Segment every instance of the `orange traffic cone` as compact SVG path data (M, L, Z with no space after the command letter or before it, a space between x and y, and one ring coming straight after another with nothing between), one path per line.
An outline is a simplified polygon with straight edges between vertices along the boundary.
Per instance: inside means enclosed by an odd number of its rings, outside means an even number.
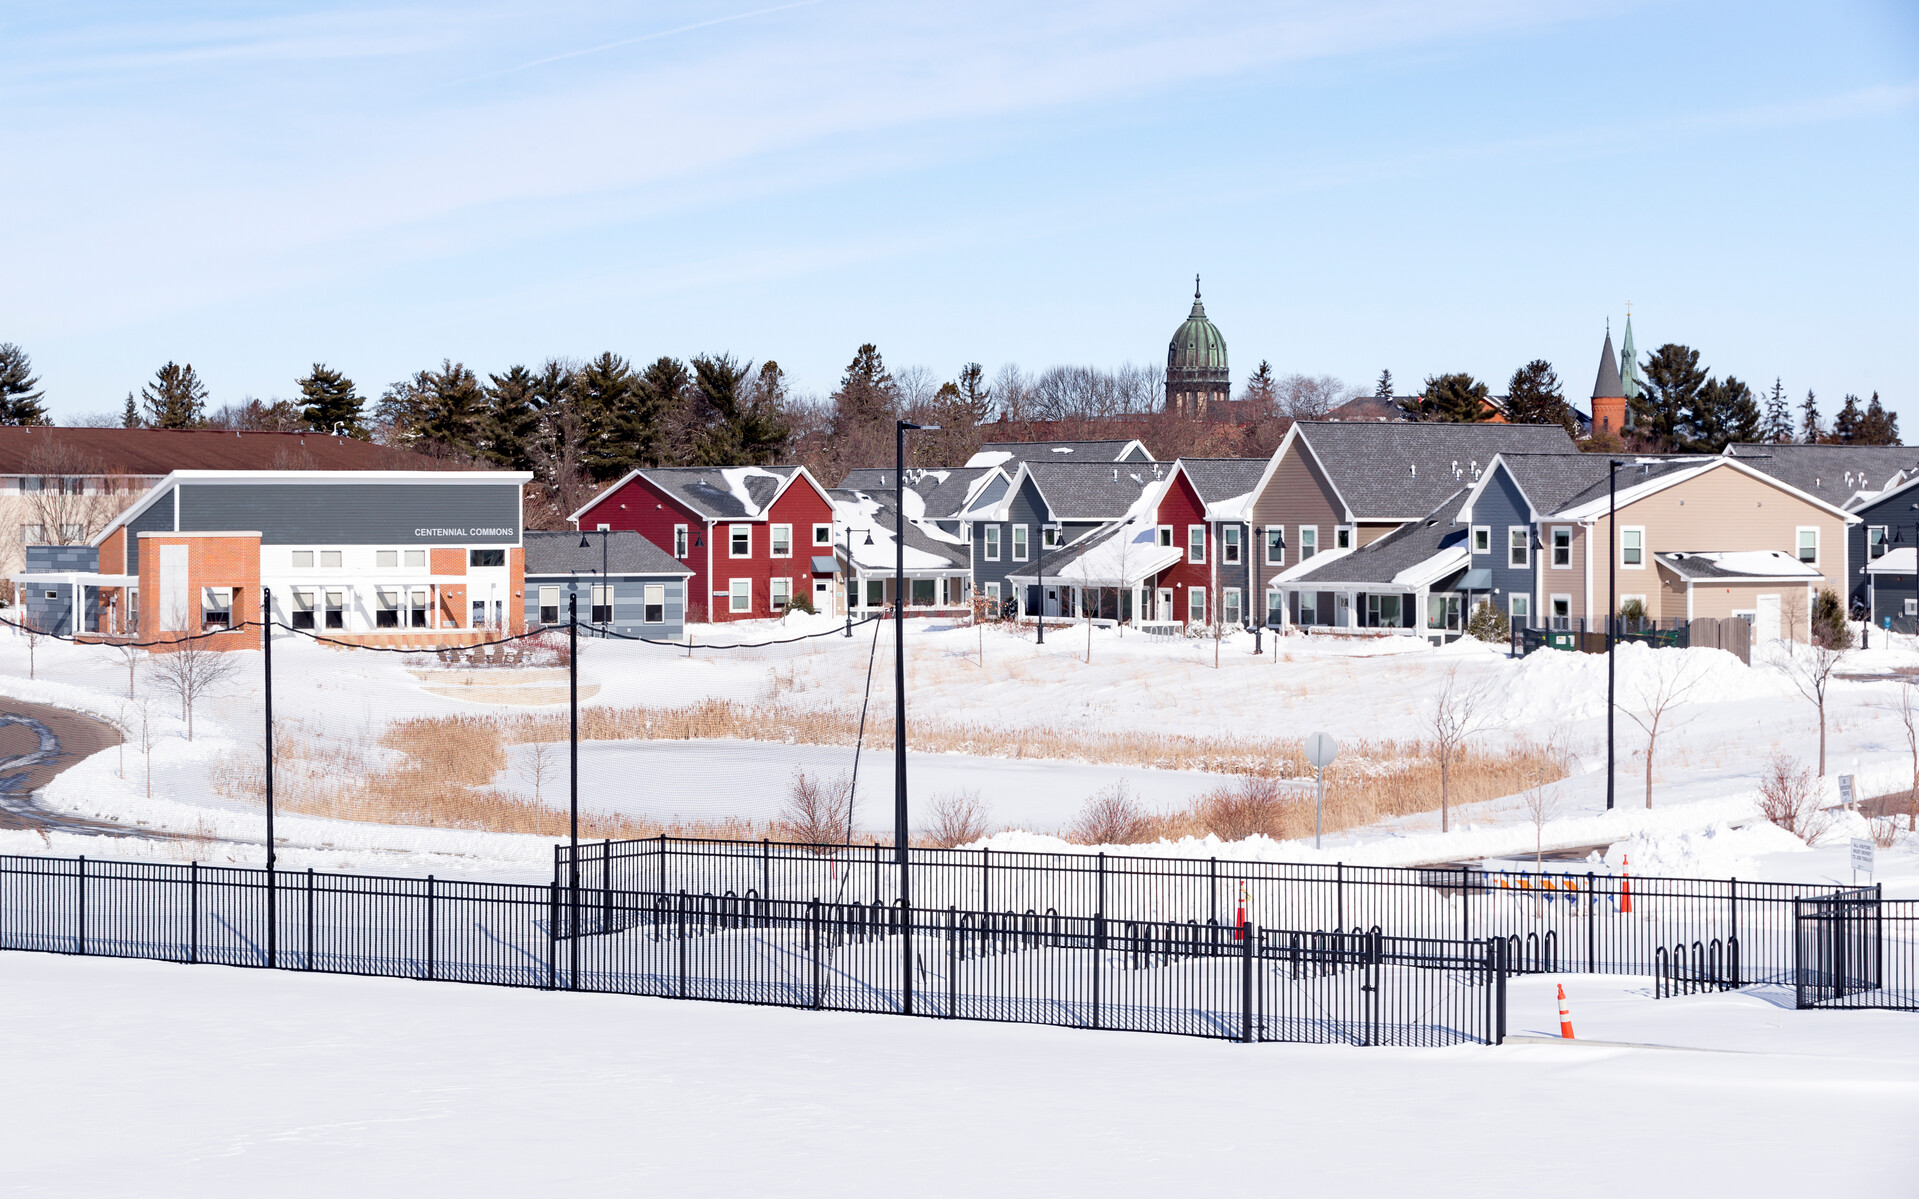
M1622 886L1620 908L1621 914L1629 914L1633 911L1630 885L1629 862L1629 855L1622 855Z
M1559 1017L1560 1021L1560 1035L1565 1039L1575 1039L1574 1032L1570 1019L1566 995L1562 983L1558 987Z
M1247 909L1248 893L1245 881L1240 879L1240 888L1236 919L1235 940L1244 940L1247 921Z

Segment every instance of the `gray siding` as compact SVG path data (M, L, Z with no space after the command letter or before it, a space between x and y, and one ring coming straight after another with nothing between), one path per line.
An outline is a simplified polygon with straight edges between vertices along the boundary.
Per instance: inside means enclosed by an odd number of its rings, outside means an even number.
M180 484L180 528L182 532L260 530L263 544L346 545L520 544L520 494L516 484L449 482L442 484L359 483L343 484L276 483ZM170 526L170 501L164 495L155 506L168 509Z
M1919 618L1905 616L1904 605L1907 598L1919 598L1919 578L1909 576L1867 575L1866 568L1870 563L1868 532L1872 526L1885 526L1890 549L1919 545L1919 513L1914 510L1917 492L1906 491L1856 510L1862 522L1847 531L1848 555L1847 602L1849 608L1866 604L1870 593L1873 625L1882 629L1889 616L1895 631L1906 633L1919 632Z
M128 523L125 538L125 561L117 573L133 574L138 573L138 534L145 532L167 532L173 530L174 506L171 490L161 494L153 505Z
M999 582L1003 598L1015 594L1007 575L1015 572L1031 574L1040 552L1041 526L1048 518L1048 510L1030 478L1011 499L1009 505L1009 520L1005 522L975 522L971 549L973 582L976 590L982 591L987 582ZM1027 524L1029 541L1027 560L1013 561L1011 527L1016 524ZM1000 561L986 561L983 530L991 523L998 523L1000 543ZM1072 536L1069 528L1062 536Z
M1491 555L1474 555L1471 564L1473 568L1490 567L1494 592L1491 598L1500 611L1510 611L1508 597L1515 593L1530 595L1534 592L1534 572L1540 551L1538 530L1530 524L1530 507L1502 465L1473 504L1473 526L1490 526L1492 546ZM1508 528L1517 525L1528 526L1528 567L1522 570L1509 567ZM1531 612L1528 620L1536 621L1540 613Z
M610 583L614 590L612 630L620 634L664 640L679 639L684 633L686 579L675 576L612 576ZM583 635L590 635L586 623L590 614L591 588L602 581L597 577L547 576L527 575L523 618L530 624L538 624L539 590L542 585L559 587L560 618L564 622L569 595L577 594ZM665 621L653 624L644 623L644 586L657 583L665 587Z

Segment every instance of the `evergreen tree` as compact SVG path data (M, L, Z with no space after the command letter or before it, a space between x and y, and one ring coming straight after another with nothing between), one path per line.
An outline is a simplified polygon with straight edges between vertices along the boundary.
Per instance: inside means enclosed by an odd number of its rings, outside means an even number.
M639 381L624 358L607 351L572 373L571 399L581 422L583 439L582 466L590 477L602 482L617 478L636 465L655 465L659 429L658 410L643 410L644 400L635 394Z
M1682 345L1667 343L1652 353L1644 364L1647 392L1633 402L1638 431L1663 451L1681 447L1687 423L1693 416L1699 393L1707 378L1707 371L1698 365L1699 352Z
M1774 386L1768 396L1761 433L1762 440L1774 444L1788 443L1794 440L1793 421L1788 400L1781 381L1776 377Z
M1475 423L1484 420L1491 410L1489 387L1463 371L1427 377L1423 395L1401 399L1400 407L1419 420L1464 423Z
M868 343L861 345L844 373L840 386L832 396L833 406L832 426L836 435L847 436L863 433L895 419L896 391L892 377L885 367L882 356L875 345Z
M134 393L130 391L126 397L122 418L122 428L137 428L142 426L143 422L138 409Z
M662 356L649 365L636 377L632 391L630 417L624 427L633 448L633 465L655 466L669 463L675 459L668 439L673 420L694 415L688 402L692 397L693 375L686 365L669 356ZM688 418L685 423L696 426L701 422Z
M1858 439L1862 444L1881 445L1901 445L1897 424L1897 416L1884 407L1876 391L1874 391L1860 425Z
M24 349L12 343L0 343L0 425L45 425L50 423L43 404L44 391L38 387L39 381L32 373L30 358Z
M764 465L773 461L784 448L790 429L782 417L785 386L782 373L776 362L768 362L755 378L750 364L737 363L730 355L702 356L693 358L693 383L690 398L694 401L695 427L689 439L689 455L692 465Z
M1255 371L1248 378L1242 392L1242 398L1263 409L1270 409L1277 401L1277 381L1268 361L1262 360Z
M479 454L489 462L503 469L532 470L533 456L540 425L538 398L539 377L523 365L515 365L502 374L490 375L486 394L487 406L479 431Z
M1723 382L1714 377L1701 387L1679 430L1678 448L1690 453L1719 454L1730 443L1757 440L1763 425L1758 401L1749 386L1729 375Z
M1550 363L1544 360L1534 360L1513 373L1509 381L1506 417L1509 422L1516 424L1558 424L1567 429L1569 435L1578 436L1577 420L1563 395L1560 381Z
M1842 408L1835 416L1830 438L1837 443L1849 444L1857 441L1863 416L1857 396L1849 393L1845 396Z
M1382 370L1376 385L1374 396L1379 399L1391 401L1394 397L1394 386L1391 370Z
M1801 406L1802 420L1802 441L1808 444L1818 443L1824 439L1820 413L1817 406L1815 392L1809 388Z
M190 364L180 366L170 361L157 371L153 384L141 389L146 411L146 424L153 428L170 429L192 428L201 423L207 397L207 390Z
M327 433L338 431L365 440L369 435L362 422L364 401L357 393L354 382L339 371L329 369L322 363L314 363L309 375L297 380L305 405L300 416L309 428Z
M984 423L991 414L992 389L983 384L983 368L980 363L971 362L962 367L957 382L957 389L962 407L973 424Z
M478 455L479 427L485 412L484 393L475 374L467 366L444 359L440 370L421 370L408 380L392 385L382 397L375 415L384 428L386 440L394 444L410 444L456 454Z

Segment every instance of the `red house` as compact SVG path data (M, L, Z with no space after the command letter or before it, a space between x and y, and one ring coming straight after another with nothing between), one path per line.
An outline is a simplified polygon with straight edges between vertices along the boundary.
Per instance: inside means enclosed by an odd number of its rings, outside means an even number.
M801 466L648 468L633 470L568 517L579 530L634 530L693 570L688 585L688 622L763 619L784 614L795 596L811 596L815 609L830 610L835 571L832 506L825 489Z

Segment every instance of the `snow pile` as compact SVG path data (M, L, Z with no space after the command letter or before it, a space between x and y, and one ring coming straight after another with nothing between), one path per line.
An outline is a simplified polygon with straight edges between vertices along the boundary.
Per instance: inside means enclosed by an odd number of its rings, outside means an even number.
M1685 688L1683 703L1691 706L1763 699L1798 699L1798 694L1789 681L1775 670L1748 668L1732 653L1714 649L1657 649L1639 642L1622 642L1616 647L1618 700L1622 710L1640 710L1667 684ZM1499 680L1503 718L1508 722L1594 719L1605 717L1608 688L1606 655L1545 649L1527 655Z

